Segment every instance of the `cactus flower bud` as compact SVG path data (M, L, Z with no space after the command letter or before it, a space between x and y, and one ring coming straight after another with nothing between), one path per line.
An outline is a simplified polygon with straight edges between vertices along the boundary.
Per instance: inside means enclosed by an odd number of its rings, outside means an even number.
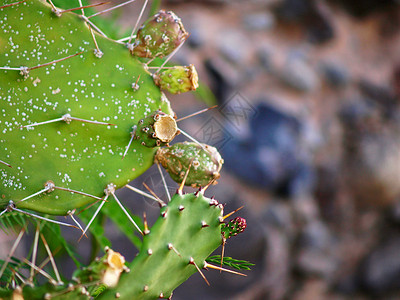
M163 57L168 55L171 53L181 44L187 39L188 35L180 19L172 11L165 12L164 10L160 10L157 14L143 24L139 29L137 33L136 40L131 49L133 55L145 58Z
M223 236L227 239L232 238L230 237L235 236L244 231L247 225L245 218L237 217L234 219L232 219L221 228Z
M205 186L213 180L217 179L221 176L219 173L222 167L223 160L217 149L211 146L203 144L204 150L199 144L195 143L184 142L182 143L177 143L167 148L159 148L155 157L155 161L160 163L169 173L172 179L178 183L182 182L190 164L192 164L184 185L190 185L193 187L198 187Z
M193 64L186 66L177 66L167 69L160 73L156 73L154 76L154 81L160 88L169 92L173 94L177 94L194 90L198 89L198 74Z

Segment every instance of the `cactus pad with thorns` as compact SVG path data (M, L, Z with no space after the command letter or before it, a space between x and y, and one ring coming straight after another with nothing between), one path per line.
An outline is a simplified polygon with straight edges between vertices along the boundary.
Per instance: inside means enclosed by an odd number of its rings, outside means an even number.
M133 142L125 159L122 156L129 141L131 128L146 116L159 109L168 114L172 114L168 101L161 93L150 75L136 58L132 57L124 45L118 44L93 32L99 48L104 55L100 58L95 56L96 47L89 28L77 14L64 13L58 18L47 4L36 0L30 0L0 10L1 21L0 28L2 45L0 52L1 79L0 86L0 125L2 129L0 144L0 159L13 166L0 165L0 207L5 207L9 200L14 200L18 207L51 214L65 214L69 211L94 201L92 198L76 193L67 192L71 190L81 192L99 197L103 196L103 190L110 182L120 187L144 172L152 165L155 149L143 147L140 140ZM58 187L68 189L45 190L45 185L50 180ZM39 195L18 203L18 201L42 190L46 191ZM139 77L137 90L131 88Z
M212 200L204 196L202 192L192 194L175 194L169 204L161 209L161 215L151 229L145 233L141 250L130 266L131 272L122 275L118 287L109 291L103 296L114 295L117 291L123 299L157 299L161 295L168 299L173 290L193 274L197 272L197 268L203 268L205 260L221 243L221 223L222 210L220 206L214 205Z

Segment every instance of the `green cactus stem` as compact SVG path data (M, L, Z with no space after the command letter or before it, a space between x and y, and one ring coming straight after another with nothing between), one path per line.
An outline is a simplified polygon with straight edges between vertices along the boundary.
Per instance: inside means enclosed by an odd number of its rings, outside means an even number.
M191 164L191 168L186 179L185 184L194 187L198 187L205 186L219 178L221 169L223 164L223 160L217 149L211 146L203 144L199 144L192 142L185 142L181 143L177 143L167 148L159 148L155 156L155 161L163 166L170 175L173 180L179 183L182 182L190 164Z

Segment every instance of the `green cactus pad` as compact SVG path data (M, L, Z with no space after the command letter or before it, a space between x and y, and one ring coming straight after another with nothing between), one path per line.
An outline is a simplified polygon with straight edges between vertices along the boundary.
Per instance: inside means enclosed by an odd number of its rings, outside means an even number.
M131 49L131 53L136 56L146 58L163 57L170 54L187 39L188 35L180 19L173 12L161 10L155 15L140 27L137 33L136 40Z
M196 266L200 269L204 267L206 258L222 244L221 228L223 208L217 201L206 197L200 192L185 194L175 194L167 205L161 209L159 217L149 231L145 229L145 234L140 252L129 266L129 271L125 266L123 257L109 249L104 257L93 262L88 266L74 273L73 282L60 286L53 286L49 284L33 287L25 286L22 292L26 299L43 299L46 292L50 299L88 299L94 295L98 295L98 299L114 299L117 294L119 299L149 300L170 297L174 289L198 271ZM115 289L106 285L107 269L117 270L118 276L122 272L121 276ZM17 291L0 289L0 297L11 299L11 295ZM92 282L98 282L93 286ZM81 288L90 285L86 288Z
M177 94L191 91L196 90L199 85L198 82L198 74L193 64L188 66L175 66L167 69L161 73L157 73L153 76L156 84L162 89L167 91L173 94Z
M137 59L133 58L124 46L95 34L97 42L104 55L98 59L94 53L95 47L89 28L77 14L65 13L58 17L51 11L51 7L42 1L29 0L19 4L0 9L0 68L0 126L2 134L0 140L0 159L13 167L0 164L0 209L5 207L10 199L19 207L45 213L65 215L68 211L94 201L92 198L60 190L42 194L22 202L17 202L43 189L49 179L57 186L101 197L107 184L114 183L118 188L140 175L152 165L156 149L143 147L138 141L133 141L125 160L122 156L131 137L130 132L133 125L158 109L173 115L168 102L154 83L151 76ZM20 127L61 118L67 114L75 118L114 124L106 125L86 123L72 119L70 123L62 121L31 127ZM29 72L24 72L25 77L17 70L4 70L4 67L16 68L27 67ZM48 63L68 57L68 59L34 69L30 68ZM137 89L132 89L132 85L139 79ZM14 0L5 0L2 4L14 3Z
M159 148L155 157L155 161L160 163L167 171L173 180L179 183L182 182L191 162L191 167L184 185L195 187L205 186L220 177L219 173L222 167L223 159L215 147L203 144L203 149L199 144L191 142L184 142L182 143L177 143L167 148Z
M166 298L170 296L173 290L193 274L197 272L196 267L189 263L191 257L199 268L203 268L205 260L222 242L221 231L221 221L222 211L220 206L214 204L215 200L205 197L202 192L182 195L176 193L167 206L161 209L161 215L153 226L148 234L144 236L141 250L130 266L130 272L121 275L121 279L117 288L108 290L100 299L108 299L119 292L120 299L158 299L161 294Z

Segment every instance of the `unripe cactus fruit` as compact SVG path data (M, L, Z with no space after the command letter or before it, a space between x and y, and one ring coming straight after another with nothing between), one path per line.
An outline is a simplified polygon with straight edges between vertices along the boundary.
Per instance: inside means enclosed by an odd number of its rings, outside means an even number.
M137 127L134 134L134 139L137 140L144 146L152 148L160 146L168 145L179 132L177 126L175 119L171 115L164 113L160 110L158 110L147 117L143 119L139 120Z
M177 94L195 90L198 88L198 74L193 64L188 66L175 66L167 69L160 73L153 74L154 82L162 89L167 91L173 94Z
M138 31L135 42L132 47L131 52L133 55L146 58L163 57L169 55L187 39L188 35L180 19L173 12L161 10L153 17L146 22Z
M203 144L199 144L192 142L185 142L181 143L176 143L170 147L158 149L158 150L155 156L155 161L161 164L167 171L173 180L179 183L183 180L186 173L190 165L191 165L185 184L194 187L198 187L205 186L219 178L221 169L223 164L223 160L217 149L211 146Z

